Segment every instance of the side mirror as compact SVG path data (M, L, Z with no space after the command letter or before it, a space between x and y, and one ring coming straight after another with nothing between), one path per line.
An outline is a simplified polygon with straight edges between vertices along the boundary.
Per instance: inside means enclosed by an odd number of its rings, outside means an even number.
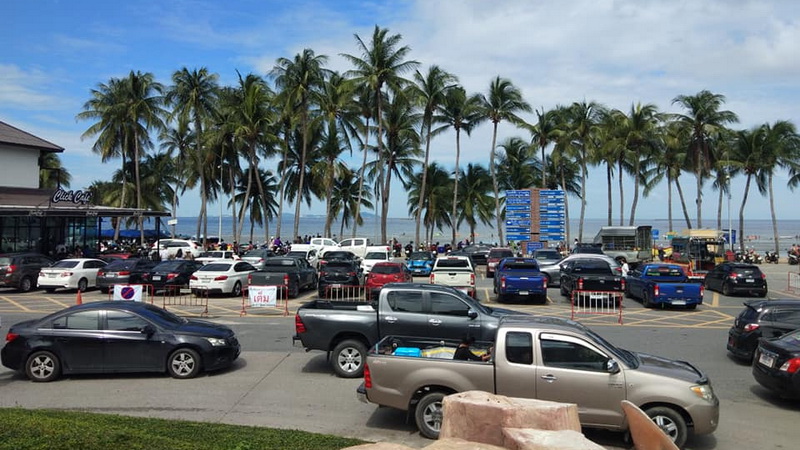
M475 319L479 316L478 315L477 311L470 309L467 314L467 315L469 318L474 320Z
M145 325L141 330L142 334L145 334L148 338L155 334L156 330L152 325Z
M606 362L605 367L607 372L611 374L615 374L620 372L620 368L616 360L609 358Z

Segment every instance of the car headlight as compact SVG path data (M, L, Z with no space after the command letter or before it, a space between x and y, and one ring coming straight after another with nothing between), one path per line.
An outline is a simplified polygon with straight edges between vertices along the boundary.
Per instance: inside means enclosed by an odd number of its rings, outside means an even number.
M205 339L213 346L222 346L226 345L226 340L224 339L207 337Z
M696 385L689 388L699 397L707 401L712 402L714 398L713 390L709 383L704 385Z

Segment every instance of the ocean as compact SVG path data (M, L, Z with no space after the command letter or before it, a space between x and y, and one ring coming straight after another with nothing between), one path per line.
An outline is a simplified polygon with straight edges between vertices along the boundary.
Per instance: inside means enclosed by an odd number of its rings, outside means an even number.
M752 219L745 221L744 233L746 246L761 252L774 249L772 223L769 219ZM414 240L415 230L415 221L411 218L390 218L387 223L389 239L396 238L404 245L409 241ZM800 242L800 220L777 220L781 255L792 245ZM210 216L208 223L208 236L217 236L221 225L221 236L227 242L233 242L232 221L231 216L223 216L221 222L218 216ZM301 236L322 234L326 220L324 216L314 215L301 217L299 224L299 232ZM374 243L380 242L380 222L373 216L365 217L364 225L358 228L357 236L369 238ZM637 225L650 225L659 232L658 244L669 245L665 235L669 232L667 219L643 219L637 221ZM179 217L175 230L176 234L188 236L196 236L197 217ZM585 219L584 226L583 241L591 242L601 227L607 225L607 219ZM498 238L497 233L490 227L479 224L476 230L476 242L495 243ZM261 227L255 226L251 239L249 222L246 221L241 241L259 243L264 242L264 232ZM282 223L281 237L285 242L293 230L293 216L285 216ZM352 236L352 228L345 228L343 236L339 236L340 224L337 220L332 227L333 238L338 241ZM446 242L450 241L451 231L448 227L440 231L434 231L434 242ZM570 223L571 239L576 238L580 221L572 219ZM685 221L673 218L673 226L678 233L685 229ZM469 229L465 226L461 226L457 235L458 239L468 238ZM732 226L737 236L741 235L738 229L738 219L733 219ZM271 223L269 227L270 237L275 235L275 224ZM716 220L707 220L705 224L716 228ZM161 228L169 232L171 228L165 224ZM723 218L723 227L727 229L727 221ZM424 227L420 230L424 235Z

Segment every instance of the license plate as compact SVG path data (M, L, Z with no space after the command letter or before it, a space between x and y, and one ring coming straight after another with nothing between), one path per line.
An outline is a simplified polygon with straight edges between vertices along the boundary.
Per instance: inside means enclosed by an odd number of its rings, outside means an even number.
M589 297L592 300L604 300L607 298L602 294L590 294Z
M52 273L46 275L50 278L55 278L56 276L56 274Z
M163 278L160 276L153 276L153 281L159 281Z
M529 294L529 291L519 291L519 294L524 296Z
M767 367L772 367L775 361L775 358L764 354L763 353L759 356L758 363Z
M675 300L671 302L674 305L681 306L686 305L686 301L684 300Z
M682 289L676 289L676 293L682 294L683 292L684 294L684 290Z
M331 284L330 287L333 288L340 288L343 286L340 284Z
M745 280L747 284L748 283L754 283L755 281L754 279L750 278L749 278Z

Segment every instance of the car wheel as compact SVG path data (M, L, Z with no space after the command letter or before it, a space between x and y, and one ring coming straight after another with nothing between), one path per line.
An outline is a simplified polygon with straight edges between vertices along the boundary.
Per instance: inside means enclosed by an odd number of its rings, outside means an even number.
M688 429L685 420L682 415L673 409L668 407L653 407L647 409L645 412L653 421L672 441L678 448L682 448L686 441L688 436Z
M649 292L645 291L642 294L642 303L643 307L648 308L652 308L653 304L650 298L650 296Z
M548 296L546 295L548 294L543 294L539 296L538 301L539 299L539 304L541 304L543 305L547 303Z
M440 392L433 392L424 396L416 406L415 415L415 421L421 434L425 437L431 439L438 439L441 428L443 418L442 403L445 395Z
M241 284L238 280L234 285L231 293L233 297L241 296L242 292L242 288Z
M686 308L688 310L695 310L697 308L697 304L689 304L691 305L687 305Z
M29 379L35 382L47 382L55 380L60 375L60 363L58 359L53 353L46 351L38 351L29 356L26 362L25 371Z
M174 378L181 379L186 379L195 377L200 371L201 362L200 357L197 352L189 348L182 348L173 352L169 357L167 366L169 374Z
M293 288L290 287L288 293L288 297L292 298L296 298L299 294L300 288L299 280L297 285Z
M757 296L760 298L762 298L766 297L767 293L767 291L766 290L758 292Z
M106 287L101 287L100 290L103 294L108 294L110 291L110 289Z
M357 378L363 376L363 369L366 358L367 348L360 340L349 339L341 342L333 349L332 360L333 368L337 376L344 378Z
M321 298L325 298L325 289L318 289L318 297Z
M26 276L20 280L19 289L22 292L29 292L33 289L34 285L33 281L30 277Z
M505 301L505 295L498 293L496 297L497 304L498 303L504 303Z
M88 280L84 278L82 278L78 281L77 290L80 292L84 292L87 290L88 286Z
M726 282L722 284L722 286L721 293L726 296L730 296L732 292L732 291L731 287L729 283Z

